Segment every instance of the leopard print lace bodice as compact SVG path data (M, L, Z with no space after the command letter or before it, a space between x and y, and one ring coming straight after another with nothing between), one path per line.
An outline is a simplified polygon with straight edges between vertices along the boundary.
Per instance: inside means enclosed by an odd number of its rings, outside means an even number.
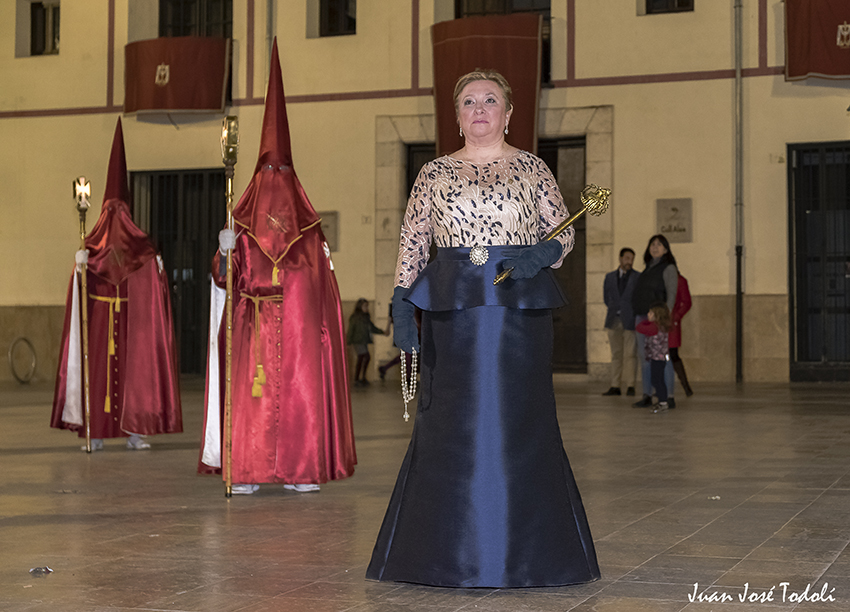
M517 151L502 159L482 164L467 162L445 155L423 166L412 189L402 226L395 285L408 288L427 264L431 240L439 247L461 247L501 245L534 245L569 215L553 175L541 159L524 151ZM570 227L557 238L564 246L562 257L551 267L558 268L574 244L574 230Z

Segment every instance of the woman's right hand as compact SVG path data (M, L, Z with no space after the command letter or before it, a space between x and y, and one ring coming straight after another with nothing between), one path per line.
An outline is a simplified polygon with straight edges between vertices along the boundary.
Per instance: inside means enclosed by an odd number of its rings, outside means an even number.
M511 277L515 279L526 279L535 277L543 268L548 267L559 260L563 252L563 245L556 240L549 240L518 250L519 254L505 260L503 265L505 269L512 268Z
M392 301L393 323L394 332L393 335L393 341L396 347L407 353L416 352L420 350L417 325L415 319L415 306L412 304L403 300L403 296L409 289L398 286L394 289Z

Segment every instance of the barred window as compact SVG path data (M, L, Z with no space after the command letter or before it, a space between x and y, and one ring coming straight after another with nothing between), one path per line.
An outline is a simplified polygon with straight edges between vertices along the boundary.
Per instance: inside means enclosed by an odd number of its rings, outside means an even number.
M689 11L694 11L694 0L646 0L646 14L652 14L676 12Z
M34 56L54 54L59 54L60 28L60 4L58 0L50 2L32 2L30 6L30 55Z
M159 7L159 37L200 36L231 38L233 19L232 0L160 0Z
M320 22L319 33L321 37L331 36L352 35L356 33L356 0L321 0L320 5Z

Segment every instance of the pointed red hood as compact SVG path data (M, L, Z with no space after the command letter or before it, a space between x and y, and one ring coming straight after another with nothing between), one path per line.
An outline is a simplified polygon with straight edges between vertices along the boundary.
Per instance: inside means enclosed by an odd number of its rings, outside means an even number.
M128 182L128 176L124 144L122 124L120 116L117 121L108 168L106 186L104 194L104 201L112 199L117 199L126 203L132 215L132 205L130 192Z
M128 179L121 120L119 116L116 128L110 158L106 185L101 213L94 227L84 241L89 252L88 269L93 273L117 285L133 272L139 268L156 255L156 250L145 233L134 224L132 217Z
M259 154L253 177L233 212L235 222L247 229L267 256L275 262L282 259L292 244L301 236L302 232L318 223L319 218L309 201L295 173L292 161L291 144L276 37L272 51L270 75L266 99Z

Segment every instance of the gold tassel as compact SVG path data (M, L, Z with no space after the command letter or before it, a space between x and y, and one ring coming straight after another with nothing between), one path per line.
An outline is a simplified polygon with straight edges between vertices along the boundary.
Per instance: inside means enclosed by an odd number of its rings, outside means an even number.
M266 379L262 365L258 363L257 368L257 375L254 379L252 387L252 397L262 397L262 386L266 384Z
M115 303L109 300L109 307L108 330L109 337L108 342L108 355L115 355L114 330L114 314L116 305L120 306L120 299L116 299Z
M278 278L279 270L276 264L275 263L273 268L272 275L272 285L274 286L278 286L280 285L279 276Z
M105 399L104 407L104 411L105 413L109 413L111 412L111 408L110 397L107 395Z

